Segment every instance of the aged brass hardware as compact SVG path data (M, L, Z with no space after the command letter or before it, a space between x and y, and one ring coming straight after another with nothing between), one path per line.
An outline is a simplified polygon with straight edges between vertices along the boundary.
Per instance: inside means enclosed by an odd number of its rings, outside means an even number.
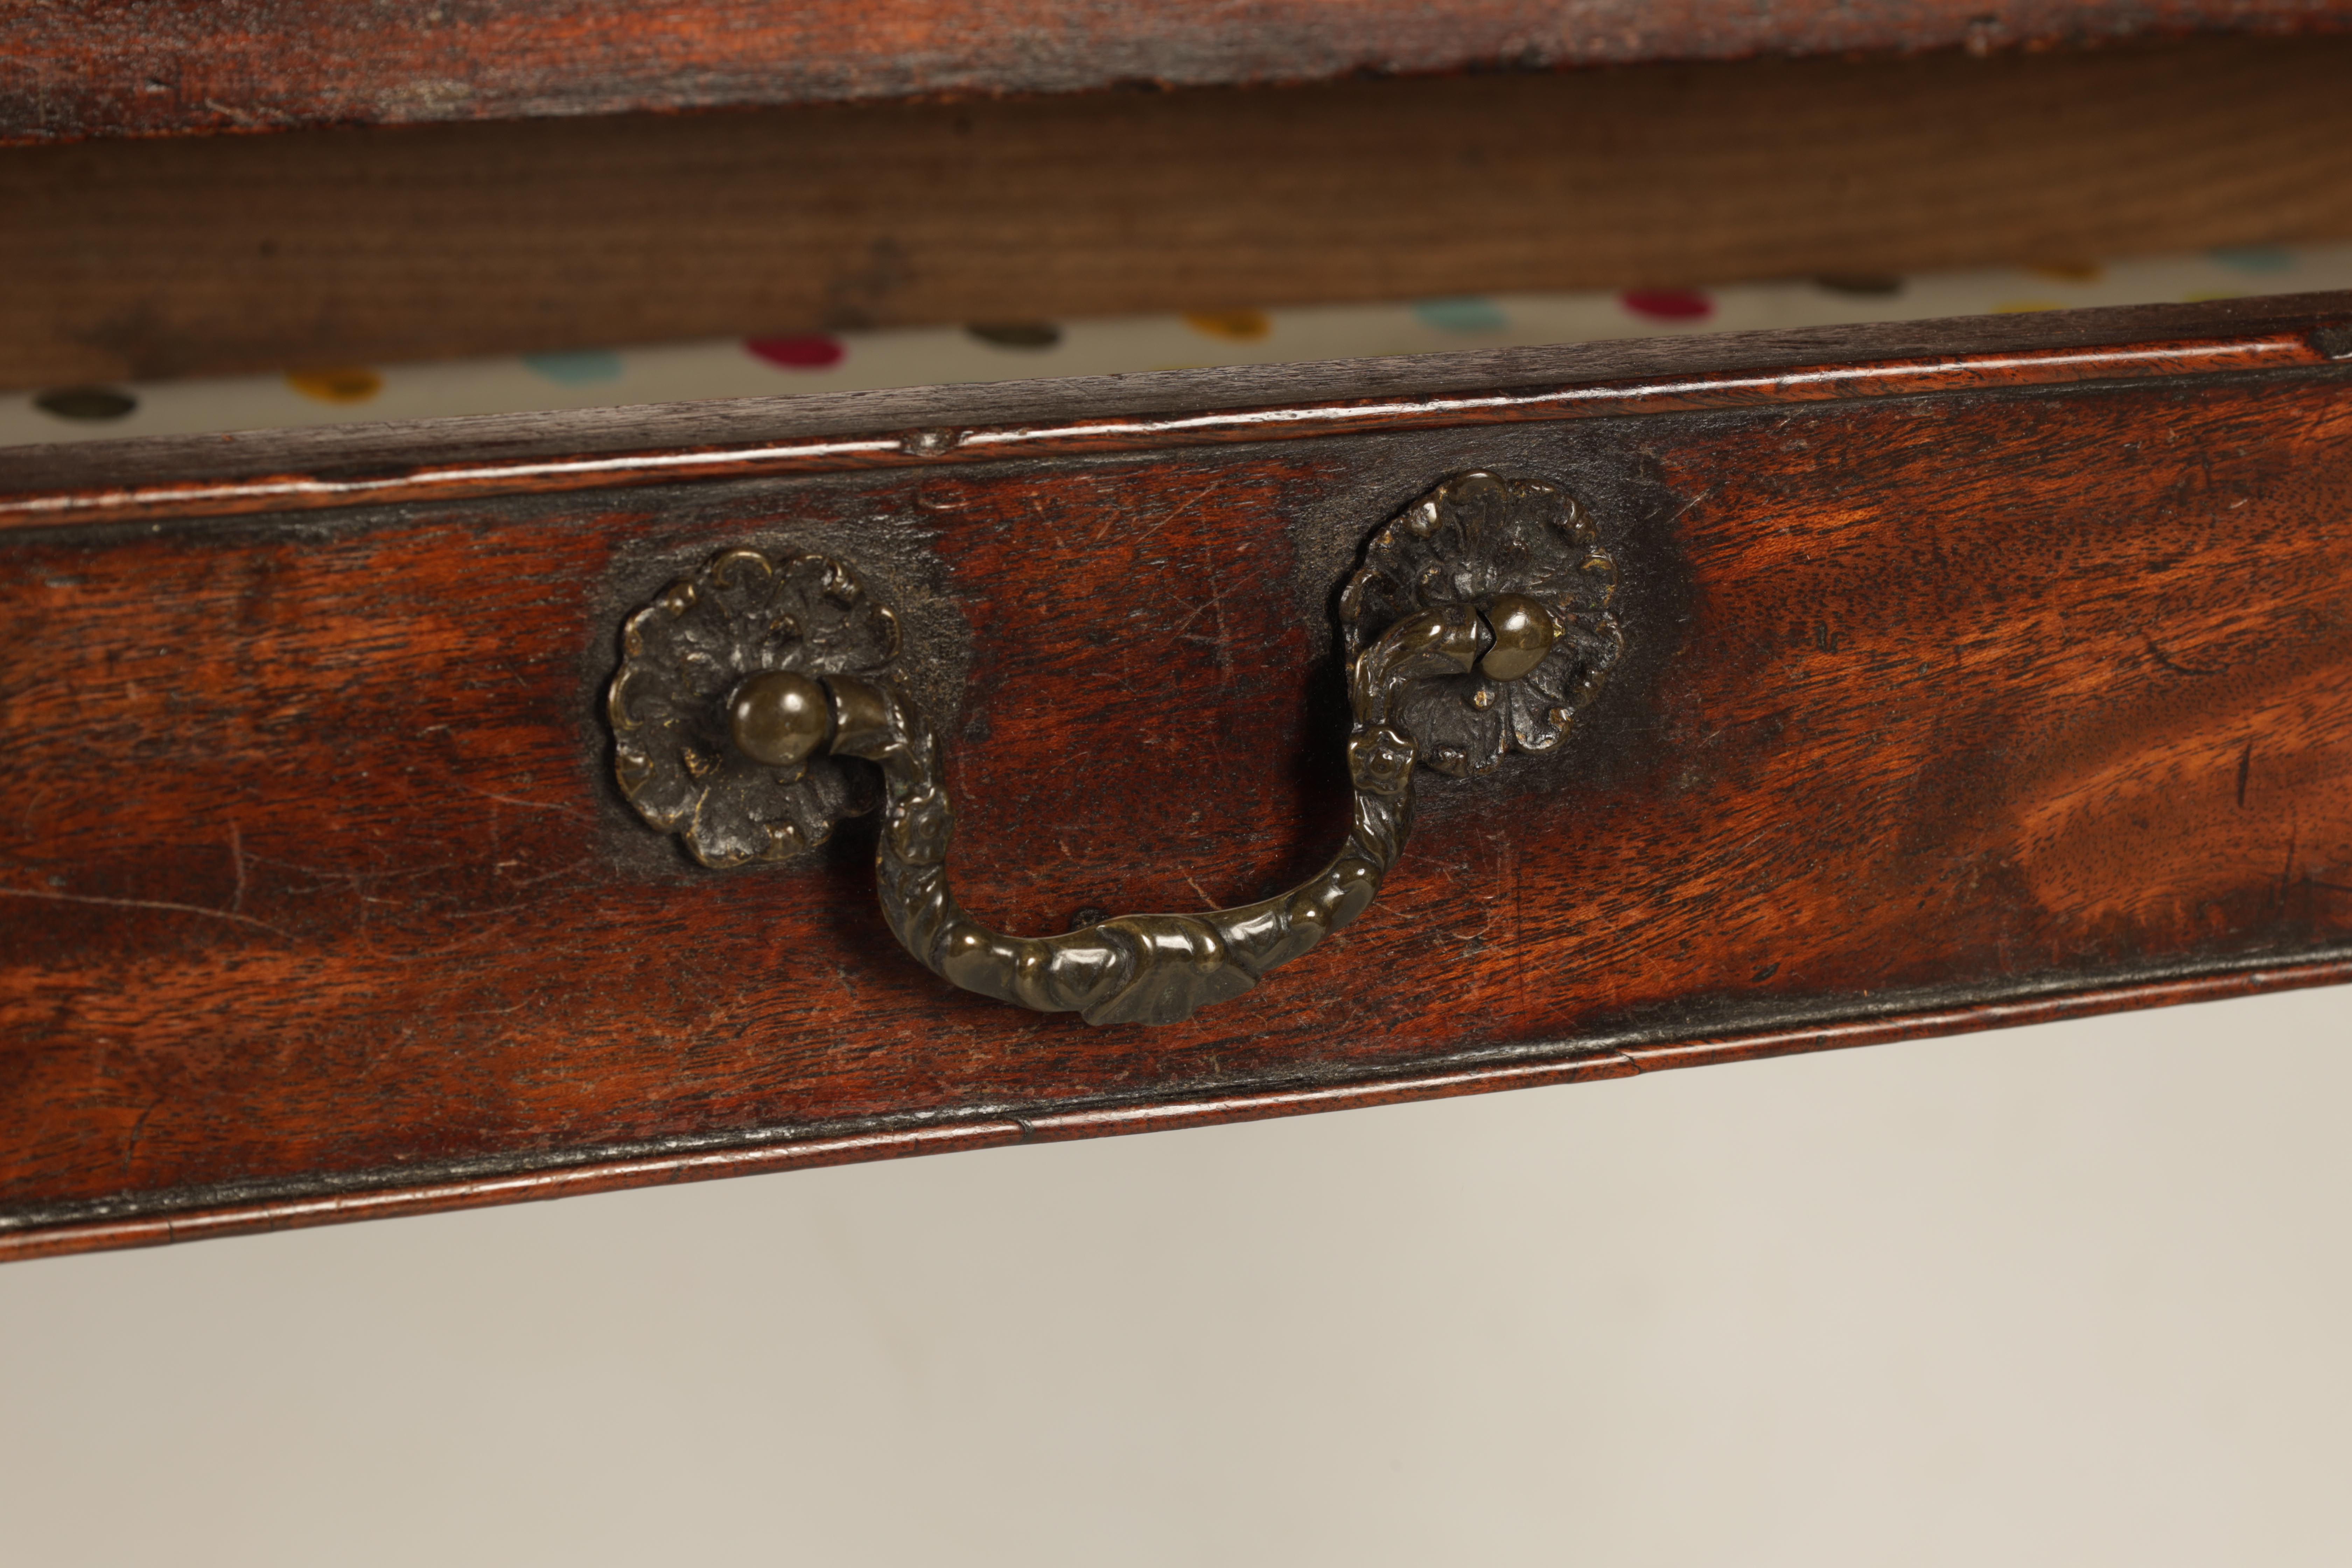
M1078 1011L1089 1024L1169 1023L1252 989L1267 970L1296 958L1363 914L1411 831L1415 768L1462 777L1491 772L1510 751L1542 754L1559 746L1621 657L1622 635L1610 609L1617 569L1580 504L1552 484L1474 471L1441 484L1379 530L1339 600L1353 723L1347 744L1354 816L1347 841L1323 870L1288 892L1230 910L1108 917L1055 936L1000 934L970 917L950 892L945 865L953 826L934 732L897 672L898 622L842 563L809 554L775 561L751 550L727 552L629 617L608 700L619 785L649 826L679 835L689 853L708 867L782 858L821 840L866 794L839 759L860 759L879 767L884 817L877 864L881 905L894 935L926 967L965 989L1041 1011Z

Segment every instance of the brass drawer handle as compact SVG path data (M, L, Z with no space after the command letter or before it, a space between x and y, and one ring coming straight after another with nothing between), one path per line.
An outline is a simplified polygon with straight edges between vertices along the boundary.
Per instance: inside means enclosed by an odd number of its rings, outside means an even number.
M899 942L926 967L963 988L1039 1011L1078 1011L1088 1024L1169 1023L1252 989L1266 971L1299 956L1364 913L1410 833L1416 768L1460 777L1489 773L1508 752L1549 752L1599 692L1623 644L1611 603L1617 569L1581 506L1557 486L1472 472L1442 483L1378 531L1339 602L1353 719L1347 744L1354 816L1347 840L1328 867L1292 890L1246 905L1196 913L1120 915L1059 935L1034 938L1001 934L970 917L951 893L945 867L953 825L935 734L897 671L898 620L842 563L807 554L773 562L753 551L730 551L630 617L608 700L620 787L651 826L679 834L695 858L715 867L787 858L819 839L859 804L858 781L819 770L834 757L878 764L884 798L877 874L884 915Z

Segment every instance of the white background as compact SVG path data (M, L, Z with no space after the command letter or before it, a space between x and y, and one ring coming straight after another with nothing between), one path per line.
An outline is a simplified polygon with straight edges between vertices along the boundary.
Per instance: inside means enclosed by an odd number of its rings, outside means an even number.
M2341 1564L2352 1561L2352 991L2305 993L1926 1043L1225 1129L975 1153L0 1268L0 1560L10 1568L75 1564Z

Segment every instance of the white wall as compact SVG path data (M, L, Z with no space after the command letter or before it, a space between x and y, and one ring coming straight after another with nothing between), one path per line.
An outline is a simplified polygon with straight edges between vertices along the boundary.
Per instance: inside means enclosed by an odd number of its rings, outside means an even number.
M2352 1559L2352 991L2311 993L1638 1079L1177 1134L970 1154L0 1268L0 1564L2341 1564Z

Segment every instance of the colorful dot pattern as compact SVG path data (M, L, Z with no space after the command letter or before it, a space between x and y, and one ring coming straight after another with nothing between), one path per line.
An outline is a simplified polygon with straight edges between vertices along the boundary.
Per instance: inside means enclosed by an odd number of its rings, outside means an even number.
M362 404L372 400L383 390L383 377L376 371L364 367L338 367L334 368L288 372L286 377L287 384L302 395L322 402L341 405Z
M1273 330L1271 318L1264 311L1254 309L1188 313L1182 319L1192 331L1207 337L1238 342L1253 342L1267 338Z
M847 350L840 339L825 334L808 334L793 336L745 339L744 349L757 359L780 368L800 371L825 370L840 364L846 356Z
M304 366L280 375L126 384L93 383L0 394L0 444L76 440L787 394L1391 355L1512 344L1563 343L1664 333L1792 328L2352 288L2352 246L2245 245L2190 256L2098 261L2050 258L2016 268L1901 277L1855 268L1804 279L1706 287L1647 285L1620 290L1453 296L1391 304L1203 309L1181 314L1071 321L1009 317L936 328L755 335L716 342L569 350L446 364Z
M1507 331L1510 320L1505 310L1494 301L1483 298L1466 297L1422 300L1412 307L1416 318L1433 327L1446 332L1482 333Z
M2283 246L2252 246L2219 248L2209 253L2214 260L2230 268L2251 273L2280 273L2293 269L2296 260L2295 253Z
M40 392L32 400L38 409L58 418L75 421L110 421L124 418L138 408L138 399L131 393L110 387L68 387Z
M1058 323L1034 321L973 323L966 327L967 333L975 340L999 348L1033 352L1050 350L1062 342L1063 329Z
M585 385L619 379L625 370L622 355L607 349L531 353L524 356L521 362L536 374L562 385Z
M1689 323L1704 321L1715 313L1715 302L1704 289L1647 289L1628 290L1620 295L1620 302L1630 314L1654 321Z

